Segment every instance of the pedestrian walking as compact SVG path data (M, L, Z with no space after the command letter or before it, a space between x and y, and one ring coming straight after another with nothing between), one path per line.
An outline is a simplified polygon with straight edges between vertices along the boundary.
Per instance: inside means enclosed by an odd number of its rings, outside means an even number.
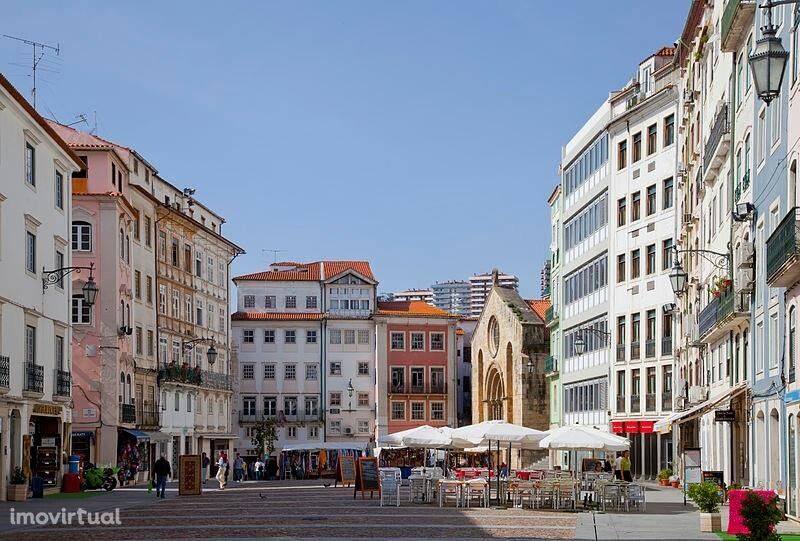
M622 455L618 454L614 462L614 474L616 479L621 480L622 480L622 466L621 468Z
M256 480L262 480L263 475L263 463L260 458L257 458L255 464L255 474Z
M234 482L242 482L244 475L244 462L239 453L237 453L236 457L233 463L234 477Z
M631 482L633 481L631 471L631 464L630 455L629 451L624 451L621 458L620 462L622 477L623 481Z
M165 498L165 490L168 476L171 476L171 465L166 459L164 454L161 454L159 459L154 463L154 472L156 479L156 497Z
M226 485L227 467L227 459L224 452L221 452L219 456L218 463L218 470L215 478L218 481L220 490L224 489Z
M204 451L202 454L201 462L202 482L204 485L208 478L210 463L210 459Z

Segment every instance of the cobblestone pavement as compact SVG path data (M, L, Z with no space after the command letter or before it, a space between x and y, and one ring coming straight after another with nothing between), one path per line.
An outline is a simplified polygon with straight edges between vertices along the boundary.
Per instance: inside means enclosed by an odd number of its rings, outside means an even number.
M353 489L326 487L309 483L288 485L271 483L248 484L232 486L224 491L208 491L203 495L178 497L176 493L168 493L165 500L143 497L142 493L130 493L135 501L120 510L122 526L37 526L0 533L0 538L30 541L57 541L61 539L103 540L206 539L284 538L299 539L349 538L456 539L498 538L551 539L575 539L576 513L511 509L458 508L402 502L400 507L379 507L379 497L353 500ZM32 502L16 506L17 511L34 511L55 505L45 500L38 507ZM80 500L58 503L56 508L76 509L84 503ZM96 501L101 497L86 500L85 508Z

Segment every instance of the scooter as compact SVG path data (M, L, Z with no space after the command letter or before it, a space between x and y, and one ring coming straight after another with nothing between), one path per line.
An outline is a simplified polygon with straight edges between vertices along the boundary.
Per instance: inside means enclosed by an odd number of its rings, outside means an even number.
M112 468L109 467L104 469L103 473L103 477L101 486L104 490L108 491L112 491L117 485L117 479L115 474Z

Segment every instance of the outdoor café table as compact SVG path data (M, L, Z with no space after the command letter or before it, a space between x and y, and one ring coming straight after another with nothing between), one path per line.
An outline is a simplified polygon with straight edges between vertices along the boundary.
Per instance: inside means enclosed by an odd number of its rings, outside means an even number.
M411 501L415 503L426 503L428 491L427 484L429 480L427 477L419 475L412 475L407 479L409 480Z

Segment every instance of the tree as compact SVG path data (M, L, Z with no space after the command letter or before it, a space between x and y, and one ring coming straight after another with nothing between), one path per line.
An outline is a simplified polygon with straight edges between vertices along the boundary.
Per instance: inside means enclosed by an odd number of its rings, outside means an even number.
M749 530L750 534L738 534L737 538L742 541L780 541L780 535L775 532L775 525L786 518L780 506L778 496L764 497L752 491L748 490L742 501L741 514L744 524Z
M253 435L250 442L258 449L260 458L265 455L271 456L275 449L275 442L277 438L276 429L276 422L272 419L263 419L256 422L253 428Z

